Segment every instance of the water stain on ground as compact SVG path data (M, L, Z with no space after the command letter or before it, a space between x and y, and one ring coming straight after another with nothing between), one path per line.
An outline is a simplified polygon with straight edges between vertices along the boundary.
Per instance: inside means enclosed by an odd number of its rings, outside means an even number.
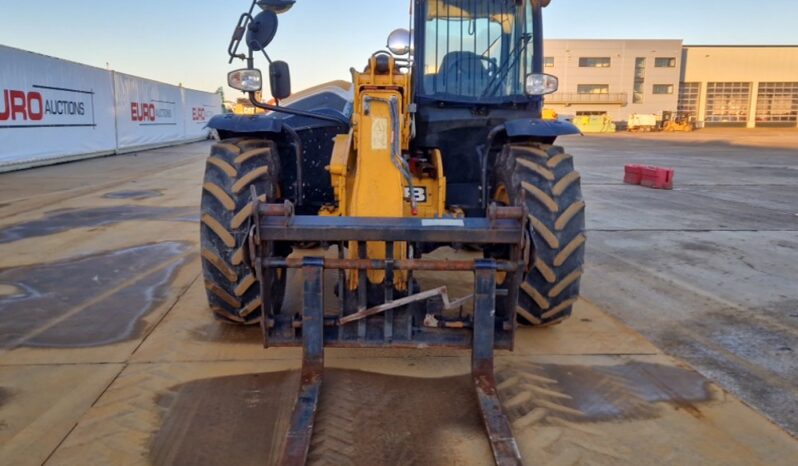
M118 191L106 193L102 197L106 199L124 199L141 200L163 196L162 190L132 190L130 191Z
M493 464L470 375L441 378L417 378L329 368L324 374L321 397L308 461L308 465L341 464L359 466L386 465ZM151 437L150 459L155 465L276 464L280 451L298 386L297 372L274 373L240 375L192 381L172 388L157 401L163 415L161 427ZM707 381L695 372L677 367L638 362L612 366L595 366L515 363L503 367L498 374L501 396L517 436L527 425L526 420L533 418L536 425L563 427L563 422L617 422L658 417L665 403L699 417L698 403L712 400ZM563 435L578 435L579 428Z
M0 285L9 286L20 291L14 295L0 298L0 347L11 348L19 346L68 348L101 346L134 338L145 328L141 319L169 297L169 286L178 269L191 259L191 244L178 242L165 242L140 246L52 263L10 269L0 270Z
M1 408L6 405L9 400L11 399L12 395L11 391L3 387L0 387L0 408Z
M149 460L156 465L213 465L228 464L240 466L275 464L285 432L299 382L298 372L279 372L263 374L249 374L198 380L173 387L167 392L158 396L157 405L162 411L162 424L150 439Z
M715 253L719 253L724 250L713 243L701 241L697 241L695 242L680 242L679 247L684 250L691 251L702 252Z
M0 244L2 244L29 238L51 235L76 228L100 227L128 221L145 220L155 220L193 222L198 222L198 209L193 207L163 207L128 205L126 206L115 206L84 209L63 209L46 212L43 218L27 222L11 225L0 229Z
M501 395L512 420L520 419L536 409L545 409L563 419L574 422L599 422L647 419L659 416L662 402L700 417L700 411L696 404L713 399L708 381L696 372L677 367L640 362L629 362L621 365L604 366L560 365L547 364L537 365L522 363L502 367L497 374Z
M249 344L260 342L262 337L260 326L256 325L245 326L228 324L220 321L215 321L193 328L188 333L196 340L208 343Z
M654 336L654 343L668 353L685 361L698 368L709 377L720 382L726 388L744 401L754 405L793 436L798 436L798 399L795 388L798 384L798 361L793 350L798 348L798 335L793 329L798 316L789 314L790 303L788 299L785 309L776 302L745 312L735 309L702 313L699 317L682 322L679 327L672 327Z
M490 449L482 431L483 427L469 375L432 379L405 377L327 368L324 375L322 394L308 464L345 464L354 466L436 464L459 464L457 458L469 458L469 464L492 464ZM157 465L209 465L224 464L251 465L276 464L280 451L298 386L298 375L294 371L263 374L240 375L193 381L173 388L156 400L163 413L163 422L151 439L150 460Z
M777 246L782 248L794 250L798 250L798 244L797 242L787 241L780 241L776 242Z
M676 367L637 362L614 366L593 367L585 366L547 367L547 373L559 381L562 389L572 397L570 405L584 414L585 418L592 420L627 419L657 416L658 410L655 403L662 402L693 412L698 412L690 403L707 401L712 397L708 387L709 382L696 372Z

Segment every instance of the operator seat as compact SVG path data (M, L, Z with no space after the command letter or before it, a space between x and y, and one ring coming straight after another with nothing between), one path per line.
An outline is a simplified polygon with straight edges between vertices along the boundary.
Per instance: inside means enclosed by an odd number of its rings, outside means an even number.
M489 74L483 63L482 57L470 51L453 51L444 56L440 68L437 87L436 91L448 94L477 97L482 94L489 81Z

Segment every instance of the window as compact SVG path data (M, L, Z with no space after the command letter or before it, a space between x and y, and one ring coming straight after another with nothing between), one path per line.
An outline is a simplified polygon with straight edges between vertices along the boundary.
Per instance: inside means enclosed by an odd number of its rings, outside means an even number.
M701 83L693 82L691 83L685 82L680 84L677 112L683 114L688 114L686 115L697 117L698 113L698 107L701 90Z
M654 84L653 87L653 94L658 95L666 95L673 94L674 88L673 84Z
M676 68L676 59L672 57L656 57L655 60L655 67L660 68Z
M577 94L609 94L609 85L605 84L581 84L577 86Z
M706 109L706 115L705 120L710 124L735 124L744 125L748 118L750 102L751 87L751 83L743 82L711 82L707 84Z
M420 3L425 7L418 13L424 20L423 25L426 39L423 51L417 51L418 64L424 75L414 79L422 79L420 95L438 100L464 102L529 102L525 90L526 77L532 70L535 49L533 25L534 11L531 2L518 2L511 0L492 0L488 2L467 2L448 0Z
M646 58L636 58L635 63L635 79L643 80L645 78L646 64Z
M547 67L554 67L555 60L554 57L544 57L544 66Z
M579 67L607 68L611 66L611 57L579 57Z
M636 80L633 91L633 103L638 104L643 103L644 99L644 84L642 80L638 81Z
M642 57L638 57L635 61L634 87L633 94L633 104L641 104L644 100L644 86L645 80L646 58Z
M796 121L798 121L798 82L763 82L759 84L756 118L758 124L769 125L776 125L795 126Z

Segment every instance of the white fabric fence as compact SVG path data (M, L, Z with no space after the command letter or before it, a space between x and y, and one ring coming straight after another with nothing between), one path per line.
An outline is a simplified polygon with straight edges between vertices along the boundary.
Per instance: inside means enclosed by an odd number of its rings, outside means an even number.
M84 65L0 45L0 172L74 159L125 152L207 138L210 130L205 127L210 118L221 111L221 98L218 94L196 91Z

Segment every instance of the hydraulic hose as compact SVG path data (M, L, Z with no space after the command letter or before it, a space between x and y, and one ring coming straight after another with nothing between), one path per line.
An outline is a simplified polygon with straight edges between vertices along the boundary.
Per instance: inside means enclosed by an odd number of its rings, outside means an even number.
M393 125L393 136L390 155L391 162L400 173L407 183L409 190L409 199L413 215L416 215L418 210L414 187L412 181L412 176L407 163L401 155L401 145L400 136L401 128L399 111L396 97L392 97L388 99L373 97L365 97L366 113L368 113L368 107L369 103L374 101L384 103L388 105Z

